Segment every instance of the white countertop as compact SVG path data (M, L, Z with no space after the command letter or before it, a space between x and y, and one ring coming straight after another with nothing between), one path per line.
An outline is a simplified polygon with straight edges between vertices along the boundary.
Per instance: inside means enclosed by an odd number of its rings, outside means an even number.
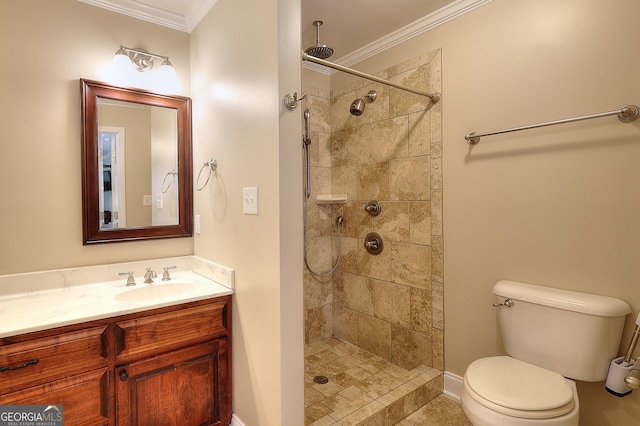
M193 271L178 271L171 273L171 281L161 281L161 277L155 278L153 284L143 284L141 277L136 277L136 286L125 287L126 278L115 281L81 285L65 286L59 288L0 296L0 338L62 326L111 317L233 294L232 289Z

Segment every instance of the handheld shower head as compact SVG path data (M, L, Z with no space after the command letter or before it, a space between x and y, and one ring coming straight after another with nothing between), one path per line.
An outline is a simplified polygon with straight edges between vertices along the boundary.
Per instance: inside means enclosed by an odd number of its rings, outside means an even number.
M350 107L350 113L355 116L360 116L364 111L366 103L370 103L374 102L377 96L377 92L374 90L368 91L368 93L353 101Z
M320 59L324 59L328 58L333 55L333 49L327 46L320 43L320 27L323 23L323 21L313 21L313 25L316 26L316 44L313 46L306 49L305 53L309 55Z

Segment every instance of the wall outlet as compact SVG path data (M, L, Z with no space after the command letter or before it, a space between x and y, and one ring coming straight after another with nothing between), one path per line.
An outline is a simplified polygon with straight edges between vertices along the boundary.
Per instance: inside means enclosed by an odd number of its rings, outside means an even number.
M152 204L152 195L143 195L143 206L151 206Z
M156 203L156 208L161 209L163 209L163 195L158 193Z
M243 214L253 214L258 215L258 187L247 187L243 189Z

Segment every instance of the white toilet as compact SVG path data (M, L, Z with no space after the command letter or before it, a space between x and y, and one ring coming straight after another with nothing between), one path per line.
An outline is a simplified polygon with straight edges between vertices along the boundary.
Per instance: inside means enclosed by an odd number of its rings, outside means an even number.
M591 382L605 381L610 361L617 356L626 315L632 311L628 304L616 298L569 291L510 281L498 281L492 291L498 298L498 321L507 355L479 359L470 364L464 376L461 400L464 412L474 426L577 426L579 419L579 401L574 379Z

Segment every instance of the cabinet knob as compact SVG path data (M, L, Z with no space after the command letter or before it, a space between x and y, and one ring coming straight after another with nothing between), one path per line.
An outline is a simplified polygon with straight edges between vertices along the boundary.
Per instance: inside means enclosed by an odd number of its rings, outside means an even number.
M121 370L120 375L120 380L122 381L126 381L128 379L128 375L126 371L127 370Z

